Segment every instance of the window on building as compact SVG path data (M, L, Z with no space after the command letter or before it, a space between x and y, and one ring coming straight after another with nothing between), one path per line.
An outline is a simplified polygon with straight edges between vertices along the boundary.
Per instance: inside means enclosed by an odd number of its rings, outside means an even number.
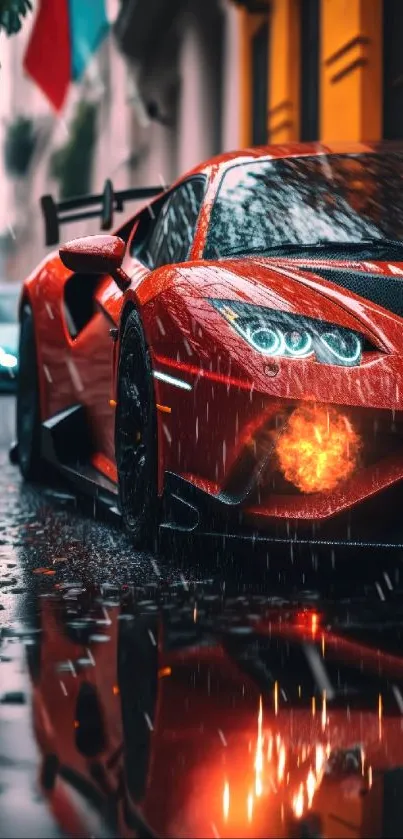
M267 20L261 26L252 39L252 141L253 145L265 145L267 141L268 96L269 45L269 24Z
M319 135L319 73L320 51L320 0L300 0L300 100L301 115L300 122L300 136L302 141L313 141L318 139Z
M403 138L403 53L399 36L403 29L403 0L384 0L383 5L383 99L383 138L392 140Z

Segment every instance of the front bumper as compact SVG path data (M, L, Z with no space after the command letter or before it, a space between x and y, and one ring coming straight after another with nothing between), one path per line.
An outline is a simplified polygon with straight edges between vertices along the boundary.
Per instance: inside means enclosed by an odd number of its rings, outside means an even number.
M230 504L225 496L211 494L176 475L166 473L162 508L163 512L161 528L163 532L180 533L195 536L216 538L230 544L242 546L249 542L257 546L277 546L282 553L286 546L294 545L310 556L313 547L322 548L327 552L334 547L352 551L373 550L394 551L403 549L403 479L355 505L327 519L309 520L266 515L262 509L256 517L237 505Z
M220 373L215 357L207 370L206 362L200 366L159 356L153 359L158 371L183 380L189 391L161 381L155 381L155 397L158 405L167 406L165 414L159 414L158 448L160 457L159 492L163 491L164 475L168 472L178 475L227 506L237 506L252 530L261 531L271 527L273 520L282 519L286 522L306 522L309 529L315 523L338 516L403 480L403 370L400 357L391 354L369 361L357 368L332 368L312 363L291 364L280 359L272 377L267 360L259 358L242 345L245 360L223 358ZM313 492L304 492L280 475L276 462L276 439L294 411L308 405L331 409L350 422L363 444L353 469L329 489L323 486Z

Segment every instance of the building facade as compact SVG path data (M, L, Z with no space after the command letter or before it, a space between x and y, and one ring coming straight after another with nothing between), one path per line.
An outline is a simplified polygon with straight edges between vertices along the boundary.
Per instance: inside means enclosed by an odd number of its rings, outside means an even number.
M23 280L47 252L44 242L44 225L39 206L41 196L49 192L57 199L61 187L52 174L52 158L57 151L66 147L72 137L74 120L80 103L91 103L96 110L96 134L91 156L89 183L91 189L101 192L105 178L112 178L117 188L124 188L131 182L130 167L132 153L131 113L129 103L129 71L126 60L117 48L113 37L107 37L90 63L82 83L71 87L62 113L55 114L41 91L23 71L23 60L33 23L34 17L28 19L18 35L0 40L0 57L2 68L2 83L0 101L0 154L0 262L3 278L18 282ZM21 117L30 118L38 139L29 167L22 178L7 172L4 151L8 126ZM95 219L64 228L62 235L67 238L97 232L99 226ZM111 22L116 18L119 0L107 0Z
M299 140L337 141L395 139L403 137L403 60L399 34L403 29L403 3L399 0L186 0L169 0L169 25L165 19L168 6L165 0L121 0L121 10L116 27L117 40L127 58L137 64L145 95L149 95L149 78L158 76L157 66L163 64L168 41L172 48L168 62L171 73L177 74L176 89L181 104L171 107L173 114L179 114L178 132L180 171L194 157L203 158L214 150ZM193 135L192 126L197 126L198 140ZM177 48L172 46L176 36Z
M55 116L41 93L23 73L22 60L33 22L28 20L19 36L1 42L3 122L19 115L28 115L47 130L24 181L0 175L3 212L0 239L9 222L16 238L2 267L12 279L21 280L44 254L42 220L37 206L43 192L58 193L59 185L52 176L52 153L70 139L77 104L90 101L96 105L96 134L91 156L90 189L101 192L105 178L110 177L117 188L171 182L202 160L222 151L268 143L285 143L297 140L318 141L371 140L403 138L403 56L399 35L403 30L403 0L108 0L112 31L90 64L82 84L72 86L63 114ZM98 229L94 220L63 229L63 236L85 235Z

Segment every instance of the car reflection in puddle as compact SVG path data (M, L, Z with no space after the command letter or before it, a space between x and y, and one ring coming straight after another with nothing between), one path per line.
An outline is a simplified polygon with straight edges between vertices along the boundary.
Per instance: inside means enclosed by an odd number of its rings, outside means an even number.
M85 835L82 822L73 831L72 818L77 792L98 809L112 836L221 837L402 836L403 752L403 660L398 653L398 637L403 618L398 603L381 603L314 603L259 597L225 599L201 584L141 589L129 587L74 588L66 582L39 599L41 631L27 648L33 695L34 730L42 757L41 784L53 814L69 835Z

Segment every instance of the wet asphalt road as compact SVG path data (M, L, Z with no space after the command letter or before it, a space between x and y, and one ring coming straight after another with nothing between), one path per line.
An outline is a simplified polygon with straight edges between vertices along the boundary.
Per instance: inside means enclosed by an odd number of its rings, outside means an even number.
M130 543L117 526L100 520L93 503L85 500L79 503L68 487L26 486L22 482L17 468L9 463L8 448L14 436L15 408L13 397L3 397L0 401L0 606L2 623L17 619L24 620L40 586L40 578L67 579L125 582L130 578L142 583L156 574L149 557L136 555Z
M0 397L0 837L57 837L63 835L38 792L37 777L39 761L38 750L33 737L29 700L31 689L26 668L25 638L19 634L35 622L38 597L51 591L58 583L77 580L90 585L95 581L113 581L125 584L129 578L142 584L160 574L156 561L149 557L137 555L121 530L112 524L96 520L92 503L83 503L81 507L65 487L24 487L17 468L9 463L8 448L14 437L15 405L13 397ZM102 835L102 829L97 827L97 835Z
M51 747L82 773L93 771L68 741L75 713L72 703L80 679L94 684L103 704L108 734L104 765L115 765L114 741L128 743L125 760L138 759L138 743L133 733L133 708L149 696L154 679L151 667L164 677L177 669L179 682L172 681L173 696L163 692L168 715L160 732L151 709L143 714L155 749L161 749L165 725L178 745L173 753L162 751L149 778L150 798L143 807L148 819L160 823L156 835L199 836L288 836L284 821L285 803L278 804L281 820L270 827L239 818L239 833L232 833L227 816L220 815L214 792L202 806L194 799L200 778L218 777L218 766L247 766L262 694L265 719L281 726L278 759L298 748L301 756L317 748L320 736L332 755L342 748L344 757L362 741L375 766L354 776L354 794L349 780L348 800L331 798L340 793L337 780L327 788L322 781L316 797L321 818L334 808L325 836L341 835L334 813L350 809L356 826L343 835L374 836L374 813L362 803L378 766L379 783L384 784L384 772L403 765L403 664L401 642L403 635L402 554L398 551L366 551L358 558L311 551L299 562L289 548L259 552L249 544L237 550L218 544L165 546L159 556L137 553L116 521L108 521L90 500L77 499L66 486L26 486L8 459L8 447L14 435L14 399L0 399L0 838L82 836L151 835L127 828L120 834L76 792L61 815L63 791L56 786L56 804L48 801L38 785L39 766L47 749L40 740L48 737L47 715L55 738ZM386 808L376 814L378 835L400 836L403 827L396 804L403 794L403 779L392 791L394 828L387 827ZM42 672L34 692L27 668L27 654L39 648L37 639L42 637ZM308 734L306 746L295 733L305 723L310 710L323 730ZM45 714L38 742L33 735L31 702ZM71 630L80 634L88 620L97 628L86 640L72 641ZM156 616L164 623L164 644L157 651ZM229 797L228 768L218 783ZM67 826L79 812L86 829ZM323 718L327 691L335 710ZM165 776L171 783L164 799L165 781L157 773L166 763ZM129 593L134 624L125 621ZM122 706L112 706L110 696L122 694ZM189 770L197 780L185 787ZM246 769L231 782L243 783ZM239 759L243 737L249 746ZM381 712L389 715L381 731ZM52 621L61 608L61 624ZM241 791L249 805L251 792ZM214 815L203 821L210 807ZM148 646L143 658L144 636ZM37 629L41 612L42 632Z
M80 579L86 585L108 583L143 585L154 583L163 575L168 579L183 577L182 571L169 556L165 557L163 572L154 556L137 553L117 522L105 519L105 511L97 509L93 501L85 498L77 499L66 485L24 485L17 467L9 463L8 448L14 437L15 406L13 397L2 397L0 401L0 606L2 623L15 619L25 619L27 610L34 601L44 582L53 583ZM198 574L195 566L191 573Z

